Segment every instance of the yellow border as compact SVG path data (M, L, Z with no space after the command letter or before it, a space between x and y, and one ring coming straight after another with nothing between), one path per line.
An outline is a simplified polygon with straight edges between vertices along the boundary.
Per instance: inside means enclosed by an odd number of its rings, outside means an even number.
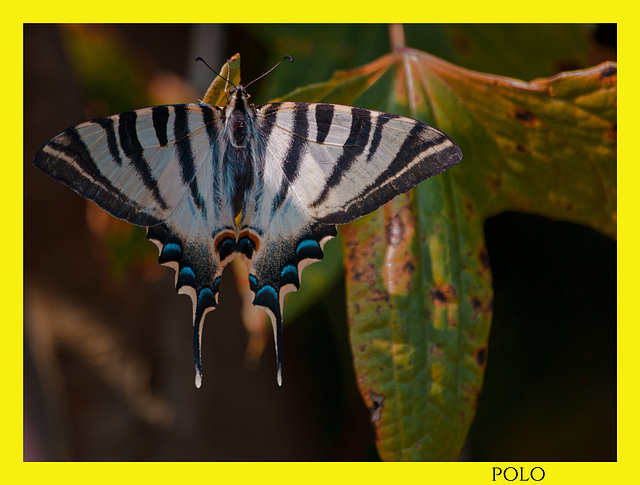
M518 7L516 1L470 2L405 1L387 4L388 8L371 8L371 2L318 1L314 2L198 2L149 2L145 5L129 1L84 0L69 2L29 2L22 12L4 12L9 18L2 27L4 87L2 126L3 153L1 198L3 217L2 255L5 262L2 293L2 307L8 315L3 321L2 378L2 440L3 476L8 482L40 483L63 479L65 483L93 482L98 483L175 483L192 481L205 482L256 483L274 480L280 483L441 483L492 483L492 466L543 467L546 473L543 483L600 483L634 477L638 435L636 398L637 364L638 319L634 310L637 268L634 239L634 201L629 194L637 193L638 170L625 136L634 125L632 118L635 96L626 96L624 87L632 85L637 64L630 54L637 51L632 31L627 30L636 18L631 8L592 1L566 3L557 1L527 2ZM22 22L56 22L85 21L108 22L192 22L197 20L212 22L306 22L376 22L380 21L431 22L503 22L594 21L619 22L622 96L620 150L623 160L620 180L621 218L619 265L619 386L618 463L476 463L454 464L153 464L22 464L22 371L16 363L22 361L22 205L22 112L22 50L17 47L17 39L22 40Z
M3 341L0 364L3 371L1 427L5 430L2 441L2 456L12 468L22 461L22 296L23 285L22 256L23 243L22 186L22 139L23 111L21 103L23 90L22 49L22 24L16 21L2 25L3 65L3 89L4 95L3 110L16 116L0 117L2 131L10 142L6 145L6 174L1 178L0 201L3 225L0 251L7 256L5 265L6 271L0 291L3 314Z
M358 0L347 2L339 0L323 0L315 2L305 2L298 0L275 0L268 2L259 0L219 3L209 1L195 0L185 4L162 1L132 2L113 0L108 3L83 0L43 2L37 0L25 6L25 12L10 13L22 22L109 23L127 22L138 23L196 23L200 22L235 23L283 23L288 22L311 23L363 23L374 22L437 23L441 22L464 23L497 23L510 22L533 23L555 22L578 23L615 22L628 16L622 14L623 9L634 10L630 7L623 6L607 10L608 5L592 0L569 2L560 2L552 0L540 0L533 4L518 5L511 0L497 0L482 2L460 0L454 3L434 0L405 0L400 3L377 2Z

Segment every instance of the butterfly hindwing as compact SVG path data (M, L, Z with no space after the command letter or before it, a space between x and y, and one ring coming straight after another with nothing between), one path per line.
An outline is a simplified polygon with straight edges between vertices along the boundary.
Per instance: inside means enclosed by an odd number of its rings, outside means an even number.
M285 296L300 287L302 270L308 265L322 259L324 244L337 234L335 226L316 223L304 210L295 197L288 197L286 202L280 206L276 203L283 178L277 184L273 174L284 174L281 167L274 166L271 176L260 181L253 187L254 192L246 198L238 231L238 252L248 267L250 287L254 295L253 304L269 314L273 327L276 351L278 384L282 383L281 367L282 353L282 327ZM267 168L278 161L267 156ZM259 198L255 196L257 191L262 194Z

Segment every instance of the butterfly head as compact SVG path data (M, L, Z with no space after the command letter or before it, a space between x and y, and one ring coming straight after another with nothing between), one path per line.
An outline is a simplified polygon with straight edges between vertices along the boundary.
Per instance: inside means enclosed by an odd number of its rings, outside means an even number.
M249 103L250 96L242 85L236 85L229 90L228 94L229 96L226 108L228 113L231 111L237 110L240 113L244 113L249 110L253 111L252 110L252 106L250 102Z
M239 98L246 101L246 100L250 99L250 95L247 92L244 86L240 85L233 86L228 92L229 96L229 104L233 99L236 103Z

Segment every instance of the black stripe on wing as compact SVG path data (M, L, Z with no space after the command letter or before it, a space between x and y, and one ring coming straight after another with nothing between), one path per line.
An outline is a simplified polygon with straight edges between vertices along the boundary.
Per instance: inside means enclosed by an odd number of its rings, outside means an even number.
M197 165L219 159L219 131L221 108L207 105L161 105L127 112L82 123L59 134L42 147L34 159L34 164L49 175L95 203L114 216L140 226L156 225L163 221L182 196L174 190L164 192L162 175L171 164L178 169L183 183L187 187L196 206L205 217L205 202L196 177ZM193 149L206 150L196 156ZM167 164L163 172L158 163ZM196 140L195 133L204 138ZM203 130L194 132L190 129Z
M316 143L323 144L331 128L335 110L334 105L330 104L317 104L315 108L315 114L317 129Z
M317 218L319 222L330 224L341 224L350 222L375 210L396 196L409 190L422 181L445 171L453 166L461 160L462 154L458 146L445 134L425 123L391 114L379 113L376 117L372 117L372 112L356 108L351 108L352 119L350 135L323 189L309 207L317 210L333 198L336 191L345 189L340 184L350 171L355 169L354 161L359 160L361 165L365 166L377 159L378 164L389 155L380 151L384 144L385 136L395 140L399 138L403 141L395 155L387 163L385 168L372 179L368 181L363 177L359 177L365 184L361 187L353 187L353 197L346 198L342 192L337 198L343 202L339 209L335 210L335 204L331 212ZM399 119L413 125L410 131L403 131L396 127L387 127L390 122Z
M174 123L174 134L181 171L182 180L189 186L193 200L203 214L203 216L206 220L205 204L198 186L198 182L195 176L194 154L191 147L189 122L188 121L188 111L186 105L174 105L175 118Z
M161 147L162 146L166 146L168 143L168 138L167 131L170 114L168 106L157 106L152 108L152 117L153 125L156 135L156 137Z
M274 200L272 211L272 217L285 201L289 192L291 183L298 177L301 159L304 153L309 132L308 109L308 104L304 103L296 103L296 108L294 112L292 131L293 135L290 137L290 141L285 158L282 165L284 176L279 190Z
M136 111L130 111L119 114L118 133L122 150L126 157L130 159L134 167L139 174L144 184L151 192L154 199L163 210L167 210L168 206L159 191L158 182L151 173L151 169L143 154L144 150L138 137L137 126L137 115Z
M384 130L384 126L392 119L398 118L398 115L390 114L386 114L380 113L376 119L375 128L368 150L366 161L369 162L376 154L382 140L382 135Z
M371 111L364 109L352 107L351 110L351 122L350 133L344 145L343 150L335 164L333 170L326 183L324 188L313 205L316 206L322 203L328 196L332 188L338 185L341 181L348 173L352 165L358 156L363 153L369 144L369 138L372 126L371 117Z
M114 122L113 118L102 118L95 121L104 129L107 139L107 143L109 150L109 152L116 163L121 166L123 162L121 156L117 141L117 137L114 126Z
M123 219L140 226L151 226L161 223L160 219L150 214L148 210L131 200L105 177L93 158L75 126L56 136L40 149L34 158L34 165L51 177L63 183L85 198L93 201L105 210L116 217ZM106 126L107 141L110 152L112 148L113 125L105 121L101 126ZM115 161L122 163L118 153L118 158L114 157ZM112 126L110 132L107 126Z
M417 122L404 141L400 149L384 171L365 187L340 210L319 219L319 222L330 224L341 224L350 222L375 210L398 195L407 192L419 183L426 179L442 173L456 164L461 160L462 154L459 148L449 137L427 125ZM438 135L430 139L420 136L426 128ZM319 198L313 203L313 207L322 202Z

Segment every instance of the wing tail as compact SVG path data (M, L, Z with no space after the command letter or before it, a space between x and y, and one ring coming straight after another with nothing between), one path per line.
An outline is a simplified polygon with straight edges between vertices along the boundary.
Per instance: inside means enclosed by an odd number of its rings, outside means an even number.
M241 253L249 269L249 279L251 291L255 294L253 304L267 313L271 319L274 335L278 384L282 386L282 340L284 304L286 295L298 289L300 285L302 272L306 266L323 258L323 248L325 243L337 234L335 226L322 224L306 225L301 229L295 229L285 216L278 221L272 221L270 236L265 236L255 251ZM241 249L247 246L240 244Z
M147 228L147 237L158 246L160 251L159 263L172 268L176 271L175 286L178 293L189 295L192 300L193 308L193 338L194 356L196 376L195 381L196 387L200 388L202 381L202 370L201 347L203 326L206 314L217 307L219 285L222 269L233 257L235 253L221 261L217 254L212 254L207 238L189 237L183 239L177 231L172 230L171 225L163 224Z

